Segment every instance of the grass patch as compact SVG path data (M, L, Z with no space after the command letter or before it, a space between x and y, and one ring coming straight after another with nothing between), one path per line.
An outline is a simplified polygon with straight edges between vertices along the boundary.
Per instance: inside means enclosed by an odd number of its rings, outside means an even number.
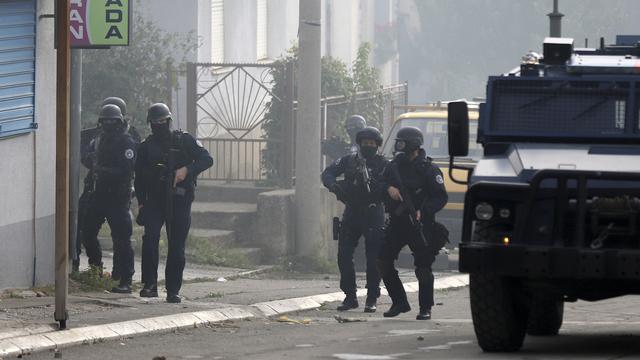
M221 298L225 296L225 294L220 292L212 292L208 294L207 294L206 298Z
M118 284L111 278L110 274L106 273L103 274L101 270L95 266L91 266L90 268L84 271L71 273L70 278L72 282L70 286L71 290L76 290L90 292L98 292L107 290L108 291Z

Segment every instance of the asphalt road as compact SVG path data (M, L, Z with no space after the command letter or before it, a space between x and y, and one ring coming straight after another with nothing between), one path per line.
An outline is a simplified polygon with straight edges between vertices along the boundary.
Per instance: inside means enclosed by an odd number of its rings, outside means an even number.
M521 352L513 354L484 354L476 345L468 304L468 288L440 293L436 296L439 305L434 308L434 319L430 321L415 321L415 310L394 319L383 319L381 313L370 315L357 310L339 314L333 310L336 304L317 310L288 315L289 320L311 320L309 325L279 322L275 319L256 319L185 331L93 345L86 345L62 350L62 359L180 359L333 359L356 360L413 359L640 359L640 308L637 297L624 297L596 303L579 302L566 304L564 325L559 336L551 338L528 337ZM28 359L53 359L54 353L44 353L26 357ZM365 321L339 324L334 315ZM409 294L413 307L417 310L416 294ZM384 298L380 310L388 308L388 300Z

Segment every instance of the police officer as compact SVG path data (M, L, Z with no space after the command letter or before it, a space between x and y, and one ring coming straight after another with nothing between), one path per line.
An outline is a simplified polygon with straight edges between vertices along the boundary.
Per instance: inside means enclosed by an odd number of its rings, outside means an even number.
M90 170L85 177L83 191L79 198L77 229L76 254L77 255L72 264L73 271L79 271L80 259L79 259L81 252L83 236L82 235L82 227L84 222L85 214L91 201L91 197L94 190L94 174ZM136 144L140 142L139 136L134 128L130 127L126 118L127 112L127 107L126 103L122 98L116 97L108 97L103 100L101 107L110 104L115 105L119 107L123 116L125 123L125 132L130 133ZM113 279L118 281L120 280L118 260L120 260L120 256L114 247L113 265L111 274ZM88 164L87 168L91 167L91 160L87 161L91 155L89 150L91 143L84 145L81 150L82 158L82 162ZM94 248L99 241L97 236L91 239L85 238L83 240L90 243Z
M358 149L356 142L356 136L358 132L366 127L366 121L362 115L352 115L345 121L345 129L350 138L350 143L348 144L343 141L339 137L335 136L322 142L322 153L332 159L338 159L343 156L350 153L356 153Z
M434 245L440 242L440 236L436 237L434 229L436 229L435 214L444 207L448 200L442 173L421 148L423 141L423 136L420 130L414 127L406 127L399 130L395 142L395 158L385 169L383 177L386 186L387 200L386 208L389 215L389 224L378 262L379 269L387 290L392 300L392 305L388 311L384 313L384 317L393 317L411 310L402 284L394 265L400 251L407 244L410 248L414 256L415 273L419 283L419 297L420 311L415 319L426 320L431 319L431 309L434 303L433 296L433 287L434 279L431 267L439 250L444 244ZM414 218L417 222L413 224L409 216L407 200L411 201L416 211ZM422 230L427 243L417 233ZM420 222L422 227L414 226Z
M102 107L99 115L100 133L89 145L89 155L83 159L84 164L88 167L93 177L94 187L82 225L82 233L83 243L86 249L90 265L102 268L102 254L99 242L95 240L105 218L111 229L111 235L113 240L114 252L117 256L116 269L120 276L120 284L111 290L117 293L131 293L131 281L134 271L134 256L131 244L132 222L129 208L131 199L131 183L133 176L136 152L136 145L131 136L126 133L126 124L121 110L117 105L107 104Z
M148 109L147 120L150 124L152 133L140 144L136 164L135 190L139 206L138 224L144 225L142 264L142 279L144 286L140 293L141 297L157 297L157 271L159 259L159 239L162 226L166 224L168 243L168 253L165 274L166 278L167 302L180 304L181 300L179 294L185 262L185 244L191 221L191 210L198 174L212 166L213 160L206 149L189 134L178 130L171 131L172 115L166 104L156 103Z
M353 258L355 249L361 236L365 237L367 295L364 312L375 312L377 300L380 294L380 277L376 267L376 259L382 243L384 220L384 208L382 204L384 187L380 177L387 161L377 152L382 143L382 137L378 129L371 127L366 127L357 132L354 140L358 147L358 152L344 156L333 163L322 172L322 183L346 205L338 240L338 264L340 272L340 287L346 296L343 302L337 309L341 311L357 308L359 304L356 296L356 279ZM340 175L344 175L344 180L336 180Z

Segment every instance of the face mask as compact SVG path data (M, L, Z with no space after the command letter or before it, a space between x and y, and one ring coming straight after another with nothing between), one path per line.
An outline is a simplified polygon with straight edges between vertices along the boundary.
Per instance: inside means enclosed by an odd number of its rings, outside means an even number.
M368 159L374 157L376 154L378 149L377 146L361 146L360 149L362 156L366 159Z
M151 124L151 128L153 135L155 135L159 137L167 137L170 133L170 124L167 122L163 124Z
M119 122L111 120L112 119L108 119L101 121L101 127L104 132L105 133L110 135L118 132L119 129L121 124Z
M405 164L410 162L411 160L409 154L408 154L405 152L395 152L395 160L399 163Z

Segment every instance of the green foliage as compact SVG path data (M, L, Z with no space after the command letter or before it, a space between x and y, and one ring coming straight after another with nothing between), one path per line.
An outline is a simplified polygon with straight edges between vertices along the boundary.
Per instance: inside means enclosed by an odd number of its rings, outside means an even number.
M344 62L338 59L326 56L321 59L321 95L323 99L335 97L343 97L344 101L334 104L329 103L327 114L327 127L330 132L326 137L337 136L347 142L348 140L344 127L344 122L348 116L356 113L364 116L370 125L380 128L382 124L382 110L384 105L379 80L378 71L370 65L371 45L364 42L359 48L357 57L350 69ZM279 167L279 142L282 138L281 129L281 119L283 112L283 104L277 100L269 103L262 127L265 139L271 140L264 151L262 159L269 185L273 184L277 179L277 174ZM298 49L295 45L282 57L276 61L273 73L273 93L280 99L285 99L286 81L285 69L287 64L291 63L297 71ZM293 91L297 99L297 87ZM294 139L283 139L288 142Z
M95 126L99 109L103 99L110 96L119 96L127 102L129 116L137 128L146 128L146 110L152 103L169 101L171 89L176 86L176 72L183 70L185 59L174 59L172 54L187 54L197 48L195 36L166 33L144 18L139 14L135 14L136 21L132 23L132 36L130 46L101 49L83 50L83 84L82 88L83 128Z
M87 270L80 272L73 272L70 276L71 280L75 282L77 286L72 286L72 288L76 288L81 291L92 292L111 290L116 284L108 273L103 273L101 269L91 265Z
M338 271L337 265L335 261L332 261L319 257L290 256L282 259L278 267L278 269L284 272L288 272L310 274L336 274Z

